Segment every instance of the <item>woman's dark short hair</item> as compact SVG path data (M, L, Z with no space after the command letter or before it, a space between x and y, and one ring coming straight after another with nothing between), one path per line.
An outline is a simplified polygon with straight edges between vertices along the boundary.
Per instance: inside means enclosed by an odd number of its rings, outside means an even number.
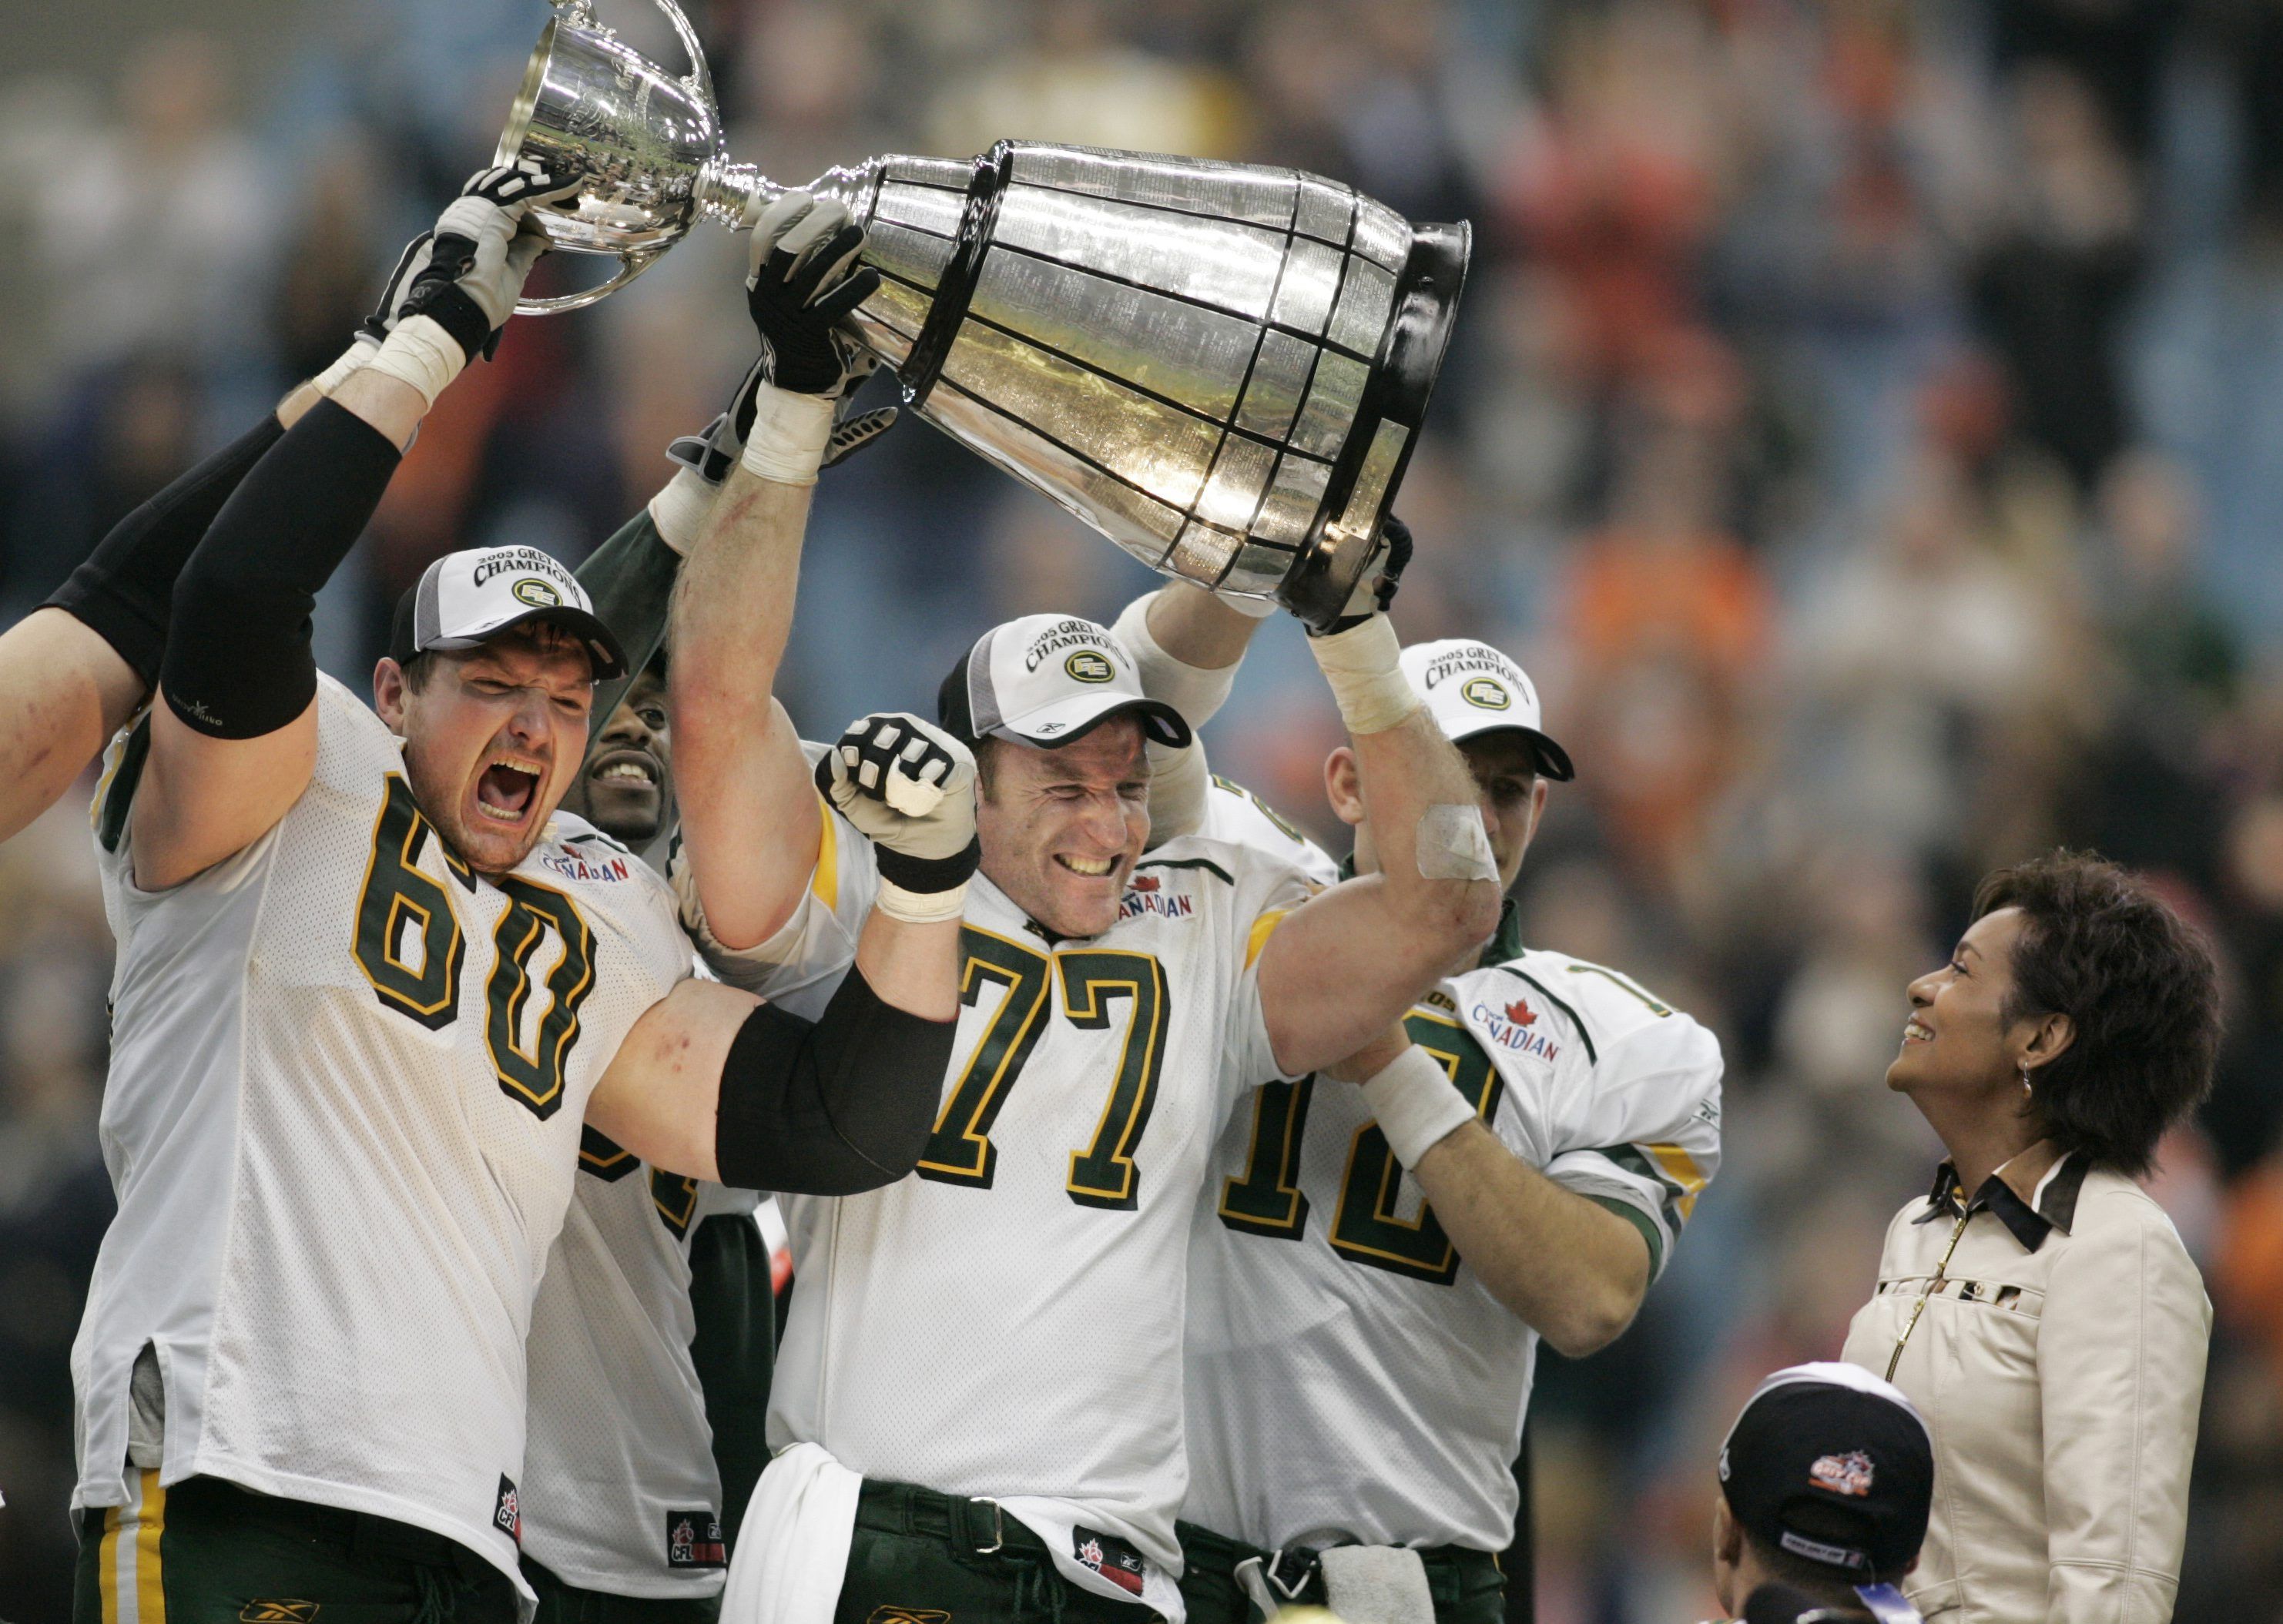
M2082 1152L2093 1162L2132 1176L2147 1172L2163 1132L2201 1102L2209 1090L2220 1033L2219 994L2214 954L2205 938L2132 874L2092 854L2058 851L1985 876L1974 899L1975 919L2008 907L2022 911L2025 924L2013 952L2010 1020L2048 1013L2066 1014L2075 1025L2075 1039L2059 1057L2035 1072L2034 1103L2048 1136L2063 1150Z

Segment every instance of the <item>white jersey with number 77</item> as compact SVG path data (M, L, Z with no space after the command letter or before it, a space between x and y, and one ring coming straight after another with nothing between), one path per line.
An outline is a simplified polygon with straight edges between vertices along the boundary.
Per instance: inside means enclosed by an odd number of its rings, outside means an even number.
M972 881L965 916L959 1033L935 1131L916 1176L861 1196L786 1200L797 1278L771 1397L771 1446L813 1441L866 1477L994 1500L1045 1539L1062 1573L1084 1588L1180 1617L1174 1518L1186 1488L1180 1358L1190 1222L1215 1140L1242 1092L1278 1074L1261 1013L1256 967L1276 923L1317 889L1291 866L1240 845L1185 838L1147 856L1131 875L1116 925L1094 939L1050 941L986 877ZM774 941L745 954L707 953L723 979L812 1014L847 966L877 882L869 843L830 813L815 882L801 909Z

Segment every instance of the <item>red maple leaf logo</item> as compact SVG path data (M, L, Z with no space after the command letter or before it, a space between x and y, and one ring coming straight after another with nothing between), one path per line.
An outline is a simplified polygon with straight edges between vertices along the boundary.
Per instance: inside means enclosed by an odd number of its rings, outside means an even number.
M1538 1018L1536 1014L1524 1000L1519 998L1508 1006L1505 1012L1508 1020L1518 1025L1526 1027L1533 1024Z
M1149 892L1158 890L1161 882L1156 876L1136 875L1131 881L1131 888L1136 891Z

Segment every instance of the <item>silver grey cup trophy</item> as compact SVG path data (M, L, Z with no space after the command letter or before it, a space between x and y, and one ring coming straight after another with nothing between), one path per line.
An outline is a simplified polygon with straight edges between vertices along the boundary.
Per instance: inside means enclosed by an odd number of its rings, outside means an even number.
M1151 568L1224 591L1276 599L1315 627L1330 624L1373 563L1446 347L1471 249L1468 225L1415 225L1353 189L1297 170L1005 140L970 161L892 155L829 171L805 189L841 200L865 230L881 286L849 319L855 336L897 372L906 402L932 424L1056 501ZM563 0L535 47L495 160L535 159L583 182L577 194L532 214L554 248L619 258L618 272L593 289L518 306L533 315L587 305L636 277L703 216L737 228L785 189L727 158L704 57L674 0L658 0L691 60L688 75L672 76L596 24L588 0Z

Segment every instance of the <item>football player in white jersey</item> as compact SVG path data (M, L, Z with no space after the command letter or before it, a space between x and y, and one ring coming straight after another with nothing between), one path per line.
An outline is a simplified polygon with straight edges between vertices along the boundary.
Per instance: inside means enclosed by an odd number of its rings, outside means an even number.
M557 807L584 752L592 680L622 672L623 654L570 573L533 548L492 548L438 560L407 600L375 681L378 716L314 669L309 604L363 525L421 416L509 316L538 240L518 236L522 207L553 184L522 166L479 175L399 267L378 342L360 345L317 381L321 399L245 474L177 579L151 717L115 743L99 802L98 860L120 953L103 1138L119 1200L74 1349L84 1538L75 1610L82 1619L509 1618L513 1612L532 1291L569 1202L582 1118L657 1166L740 1184L852 1191L900 1175L923 1144L954 1029L955 932L877 913L836 1006L813 1024L697 978L665 882ZM813 263L792 290L819 327L840 314ZM938 828L962 804L949 759L937 770Z
M1244 1090L1352 1053L1495 927L1497 878L1465 768L1401 677L1386 620L1371 611L1311 645L1335 689L1387 835L1382 874L1321 893L1300 871L1247 847L1196 838L1164 845L1146 863L1147 740L1183 742L1187 728L1137 691L1131 658L1099 625L1067 616L1033 616L986 632L945 684L937 711L945 730L978 745L980 873L965 903L960 1041L918 1177L852 1200L788 1202L798 1276L770 1402L774 1460L748 1512L722 1610L736 1620L839 1618L1132 1619L1134 1603L1171 1619L1180 1612L1173 1515L1185 1488L1179 1348L1189 1225L1212 1142ZM782 929L717 908L710 884L767 832L702 822L694 757L683 742L680 765L691 873L676 876L689 918L724 979L794 999L822 995L848 960L850 925L873 899L904 888L908 864L837 812L820 820L812 893ZM686 674L729 690L763 560L742 560L714 579L702 546L687 566L674 633L677 717ZM822 761L834 801L906 749L926 750L941 731L913 721ZM748 683L717 698L749 705L755 733L774 724ZM773 566L790 592L791 560Z
M1718 1165L1720 1059L1710 1034L1618 973L1519 942L1509 906L1477 967L1445 978L1367 1055L1313 1078L1268 1084L1223 1136L1196 1232L1187 1371L1191 1480L1182 1529L1189 1615L1196 1624L1232 1624L1302 1598L1340 1604L1346 1585L1390 1585L1445 1624L1494 1624L1506 1615L1499 1554L1513 1544L1518 1492L1513 1472L1539 1337L1574 1356L1602 1346L1625 1328ZM1405 672L1472 770L1503 887L1513 884L1553 781L1571 777L1569 757L1542 729L1536 691L1518 666L1490 646L1457 639L1405 649ZM1174 696L1195 724L1225 699L1254 622L1205 593L1175 584L1130 605L1117 629L1138 655L1147 692ZM1308 863L1329 860L1264 804L1193 762L1168 764L1164 778L1190 793L1166 818ZM1353 870L1369 874L1383 861L1353 754L1341 748L1326 765L1332 809L1355 830Z

